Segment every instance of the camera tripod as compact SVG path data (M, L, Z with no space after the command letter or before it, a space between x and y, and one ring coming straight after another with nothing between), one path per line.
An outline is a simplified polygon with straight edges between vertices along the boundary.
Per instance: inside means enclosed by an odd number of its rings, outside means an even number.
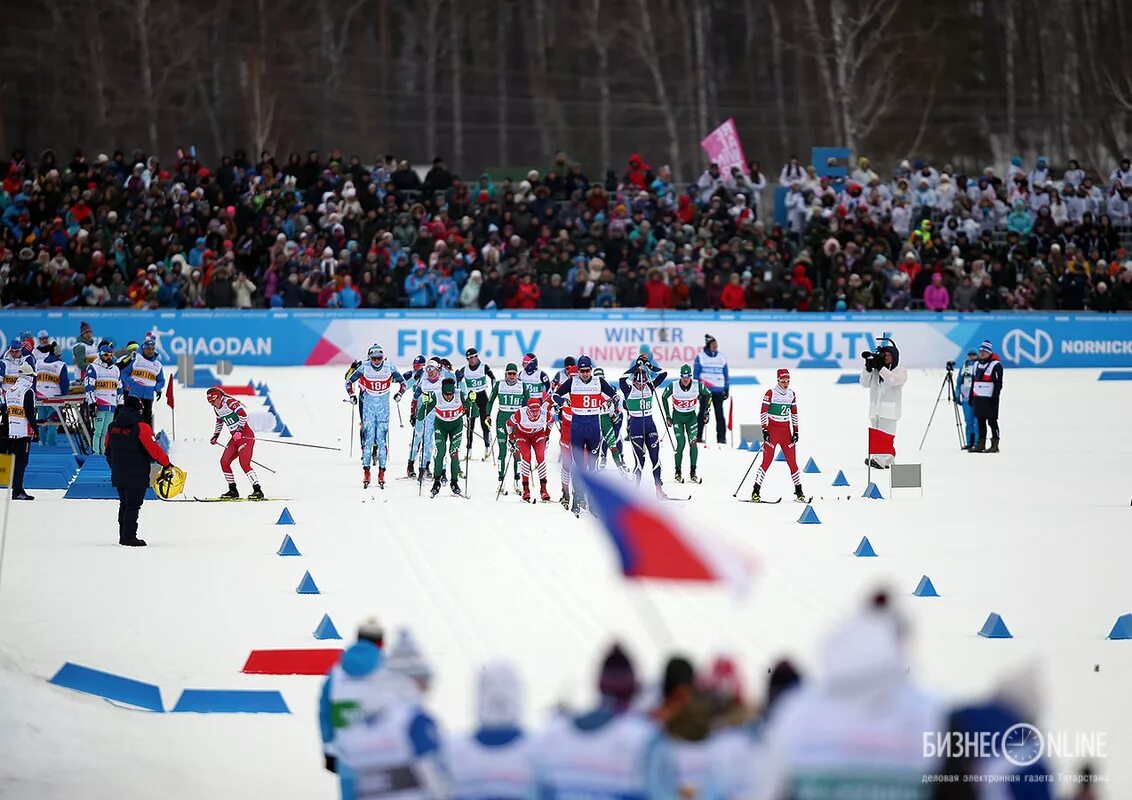
M933 409L922 438L919 449L922 450L940 401L946 390L948 400L953 410L959 446L961 450L965 448L965 439L959 407L955 400L955 388L953 368L949 362L946 373L937 396Z

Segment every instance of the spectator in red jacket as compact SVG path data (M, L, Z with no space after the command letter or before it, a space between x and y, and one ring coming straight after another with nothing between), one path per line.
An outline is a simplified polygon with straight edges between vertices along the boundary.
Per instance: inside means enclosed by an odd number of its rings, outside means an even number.
M539 300L541 296L541 291L538 285L534 283L531 274L528 272L521 275L514 298L514 308L522 310L532 310L538 308Z
M645 286L646 298L645 307L649 309L670 309L674 307L672 291L668 284L663 280L659 269L654 268L649 271Z
M810 301L813 291L813 283L807 275L805 264L797 263L793 268L791 282L796 311L809 311Z
M728 283L723 287L720 298L720 303L723 309L733 311L738 311L742 310L746 307L744 290L740 283L740 275L736 272L731 272Z

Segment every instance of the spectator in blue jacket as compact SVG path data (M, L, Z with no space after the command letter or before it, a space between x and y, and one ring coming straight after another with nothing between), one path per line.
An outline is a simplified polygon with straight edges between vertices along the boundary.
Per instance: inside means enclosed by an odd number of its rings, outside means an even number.
M345 275L343 286L337 291L339 307L349 309L353 309L358 308L361 304L361 295L353 285L352 277Z
M417 257L413 262L412 272L404 280L404 289L409 301L409 308L426 308L433 306L434 298L432 277L427 272L427 265Z
M1020 199L1014 201L1013 209L1007 218L1007 230L1017 232L1023 237L1029 236L1031 232L1033 224L1032 218L1026 209L1026 205L1024 201Z
M438 275L433 282L433 286L436 296L436 307L440 309L451 309L457 307L459 299L460 291L459 287L455 279L450 275L442 271Z
M717 443L725 444L727 432L723 406L723 402L729 397L730 385L729 370L726 358L719 353L717 339L708 333L705 337L705 346L702 352L696 356L694 364L694 378L701 381L710 390L712 405L716 420ZM705 413L699 418L699 441L704 443L704 430L707 418Z

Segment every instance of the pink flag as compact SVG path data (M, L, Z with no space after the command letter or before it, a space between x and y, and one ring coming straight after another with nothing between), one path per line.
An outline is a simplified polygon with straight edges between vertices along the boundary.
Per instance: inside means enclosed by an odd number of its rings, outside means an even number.
M710 160L719 166L721 174L729 176L731 167L738 167L745 176L749 174L747 165L737 130L733 118L729 118L700 142L701 146L707 154Z

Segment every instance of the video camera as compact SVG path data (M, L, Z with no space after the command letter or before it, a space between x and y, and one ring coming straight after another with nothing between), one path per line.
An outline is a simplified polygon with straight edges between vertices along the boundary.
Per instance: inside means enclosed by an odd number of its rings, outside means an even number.
M885 365L885 352L879 351L864 351L860 354L865 363L865 368L867 372L878 370Z
M956 362L952 360L948 360L945 365L946 371L950 373L955 369Z

